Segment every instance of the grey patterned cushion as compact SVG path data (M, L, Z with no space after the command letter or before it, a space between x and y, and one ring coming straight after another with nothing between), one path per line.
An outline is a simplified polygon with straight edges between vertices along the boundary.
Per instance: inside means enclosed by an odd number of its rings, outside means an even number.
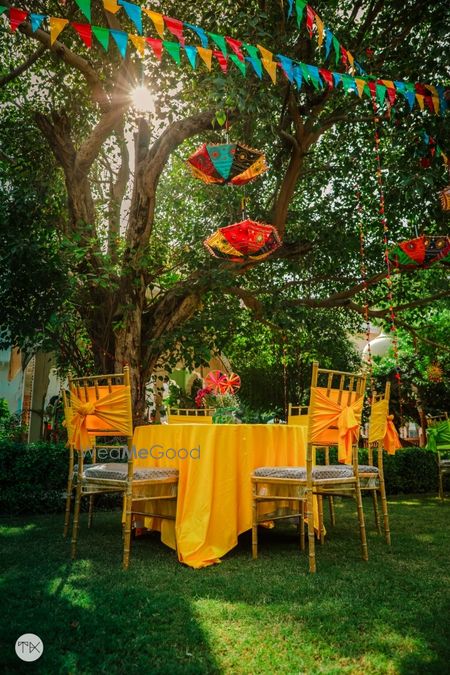
M369 465L358 465L358 469L359 473L368 474L366 473L377 474L379 473L378 467Z
M105 464L95 464L85 469L84 474L84 478L93 478L117 480L121 480L125 481L127 477L128 467L126 463L109 463ZM136 468L133 475L133 480L161 480L178 476L178 470L174 468L160 467L154 467L150 468Z
M285 466L283 467L260 467L254 470L253 475L257 477L282 478L301 480L306 480L306 468L302 467L293 467ZM313 480L332 479L349 478L353 477L353 467L346 465L327 465L323 466L317 466L313 468L312 474Z
M450 470L450 459L441 459L439 463L441 467L445 468L449 468Z

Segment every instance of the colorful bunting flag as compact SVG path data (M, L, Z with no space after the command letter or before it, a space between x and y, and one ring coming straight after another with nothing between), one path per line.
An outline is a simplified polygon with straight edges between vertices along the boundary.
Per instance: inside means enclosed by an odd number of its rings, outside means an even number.
M71 21L71 25L78 34L84 43L90 49L92 45L92 28L91 24L83 24L72 22Z
M180 43L184 48L185 44L185 39L183 35L183 22L177 19L173 19L169 17L164 16L165 25L170 32L179 40Z
M80 10L88 20L90 24L91 22L91 0L75 0Z
M262 58L262 63L265 69L268 73L271 79L273 84L276 84L277 70L277 62L275 62L271 59Z
M239 60L244 63L244 56L241 48L243 43L240 41L230 37L225 37L227 43L231 48L234 52Z
M357 87L357 91L360 98L361 98L363 93L364 93L366 85L366 81L362 79L358 78L355 78L355 82Z
M288 0L288 6L289 4L288 11L288 19L292 16L293 12L294 2L294 0Z
M198 46L197 49L199 55L205 64L209 71L211 71L212 65L212 50L208 49Z
M294 79L294 64L291 59L280 54L275 55L279 60L282 69L289 81L292 83Z
M304 10L307 3L303 0L296 0L296 7L297 23L298 27L300 27L303 15Z
M133 44L135 48L138 52L141 57L144 57L145 53L145 45L146 41L145 37L131 34L129 34L129 37Z
M324 23L321 19L316 12L315 17L315 22L317 27L318 39L318 44L319 48L321 48L323 43L324 31Z
M334 86L332 73L326 69L322 68L318 70L320 74L330 88L334 88L332 87Z
M109 30L106 28L92 25L92 31L95 36L106 52L108 50L109 44Z
M309 34L310 38L312 38L312 33L314 21L315 13L313 9L308 5L306 7L306 27Z
M156 30L162 39L164 37L164 20L162 14L153 11L143 7L143 11L149 16L152 21L154 25Z
M226 41L224 37L220 35L209 32L207 33L220 50L225 58L227 58L228 54L227 48L226 45Z
M180 47L179 43L175 42L163 41L163 46L166 51L170 55L177 65L179 65L181 61L180 52Z
M243 61L242 62L236 54L232 54L231 53L230 58L233 62L239 69L244 77L246 76L246 65L245 60Z
M159 61L161 61L162 57L163 46L162 45L162 40L154 38L148 37L147 36L146 41L152 48L154 54Z
M332 34L332 41L335 52L335 64L337 65L339 62L341 54L340 48L340 44L336 37Z
M45 15L30 13L30 20L31 24L32 32L36 32L39 28L43 22L43 21L46 17Z
M259 50L263 59L265 59L269 61L273 60L273 53L265 48L259 44L256 45Z
M15 32L20 25L26 20L28 16L28 12L20 9L14 8L9 8L9 17L11 32Z
M184 25L189 28L196 33L199 38L201 42L201 46L204 48L208 48L208 43L209 45L208 39L206 33L202 28L195 25L189 23L185 23Z
M316 66L308 65L307 67L310 77L311 80L315 89L317 89L321 88L321 81L318 68Z
M197 55L197 48L194 46L189 46L185 45L185 51L188 59L191 65L194 70L196 69Z
M110 29L110 33L113 38L122 57L125 58L126 54L128 38L128 34L126 32L114 29Z
M53 45L59 35L67 25L70 22L66 19L62 18L49 17L50 31L50 44Z
M142 11L140 6L126 1L127 0L117 0L118 4L124 7L126 14L136 27L136 28L140 36L143 32L142 17Z
M331 48L332 41L333 35L331 31L327 28L325 30L325 59L328 59Z
M245 43L243 45L250 56L250 57L254 59L259 60L259 53L258 49L255 46Z
M5 6L0 6L0 15L1 15L9 9Z
M119 10L120 8L116 1L117 0L103 0L103 3L104 9L112 14L116 14Z
M222 70L222 71L226 73L228 68L228 58L224 56L222 52L221 51L213 50L213 54L217 60Z
M259 78L260 79L262 79L262 68L261 61L256 57L246 57L246 58L251 64L255 72Z
M294 64L293 69L293 77L298 88L299 89L301 89L303 80L301 68L296 64Z

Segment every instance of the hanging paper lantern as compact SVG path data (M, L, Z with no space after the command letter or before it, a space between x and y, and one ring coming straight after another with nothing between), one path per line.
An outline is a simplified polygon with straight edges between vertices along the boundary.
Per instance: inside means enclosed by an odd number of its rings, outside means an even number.
M240 376L232 372L229 376L225 374L225 380L222 385L222 393L226 393L233 394L239 389L241 385L241 381Z
M259 223L248 219L219 229L203 242L212 255L235 262L259 261L266 258L282 245L277 231L273 226Z
M243 185L253 180L268 169L264 154L259 151L237 143L230 144L203 144L186 162L195 177L207 183Z
M225 384L227 376L219 370L213 370L205 377L205 381L207 388L211 389L213 393L218 394L223 393L223 388Z
M397 244L389 253L389 260L397 267L401 269L423 268L427 268L439 262L446 264L450 264L450 237L446 236L430 236L422 235L422 236Z
M449 211L450 209L450 185L440 192L440 197L442 209L445 211Z
M437 362L428 366L427 371L427 376L430 382L438 383L442 382L443 372L442 368Z

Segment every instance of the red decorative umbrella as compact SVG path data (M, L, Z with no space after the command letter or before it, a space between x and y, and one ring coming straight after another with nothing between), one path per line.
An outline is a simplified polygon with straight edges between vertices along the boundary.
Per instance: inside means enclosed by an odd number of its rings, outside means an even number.
M273 226L259 223L248 219L241 222L220 228L203 242L212 255L235 262L259 261L266 258L278 248L282 243L277 231Z
M214 370L209 372L205 378L205 383L215 394L219 394L223 393L223 388L226 382L227 376L219 370Z
M225 380L222 386L222 393L228 393L233 394L239 389L241 385L241 381L240 376L232 372L229 376L225 374Z
M238 143L226 144L204 144L187 160L187 164L195 177L207 183L243 185L253 180L263 173L268 170L264 154L259 151Z

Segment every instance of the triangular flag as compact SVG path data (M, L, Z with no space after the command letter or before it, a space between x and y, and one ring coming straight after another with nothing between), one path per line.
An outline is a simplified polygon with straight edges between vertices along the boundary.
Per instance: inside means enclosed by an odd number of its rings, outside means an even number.
M342 80L342 75L339 73L333 72L333 78L335 86L337 88Z
M233 62L239 69L245 78L246 74L246 65L245 61L241 61L237 55L231 53L230 58Z
M416 93L416 98L419 104L421 111L424 111L424 96Z
M109 29L102 27L92 25L92 31L97 39L106 52L108 50L109 42Z
M126 14L136 27L139 34L142 35L143 30L142 21L142 11L140 6L126 1L127 0L117 0L118 4L124 7Z
M126 55L128 38L128 34L126 32L114 29L110 29L110 33L115 41L120 53L123 59Z
M84 43L90 49L92 45L92 28L90 23L85 23L83 24L71 22L71 25L78 34Z
M148 37L146 38L145 38L147 42L151 47L153 51L154 54L159 61L161 61L162 57L162 53L163 49L162 44L162 40L154 38Z
M405 90L404 94L407 100L411 110L414 106L416 95L415 89L414 88L414 84L405 83Z
M342 45L340 47L341 57L342 63L345 65L343 66L347 66L348 62L347 51Z
M135 48L139 53L141 57L143 57L145 53L145 44L146 40L145 37L132 34L129 34L129 37L133 44Z
M39 29L43 21L46 17L45 15L31 13L29 19L30 17L32 32L34 32Z
M180 47L179 43L175 42L163 41L163 45L165 49L172 58L176 63L178 65L179 65L181 60L180 53Z
M236 39L228 37L225 37L226 41L241 62L244 62L244 56L241 49L243 43L240 41Z
M360 75L367 75L366 71L362 67L356 60L354 60L354 64Z
M296 7L297 23L298 27L300 27L302 19L303 14L306 4L305 0L296 0Z
M75 0L79 8L86 18L87 18L90 24L91 21L91 0Z
M151 18L156 30L162 39L164 37L164 20L162 14L153 11L143 7L143 11Z
M209 32L208 33L208 34L213 41L217 46L225 57L229 56L228 55L225 38L223 36Z
M103 5L105 10L113 14L117 13L118 12L120 8L116 1L117 0L103 0Z
M49 18L50 30L50 44L53 45L59 35L69 22L67 19L61 18L51 17Z
M393 81L389 80L382 80L382 82L387 88L387 94L390 105L394 105L396 98L396 90Z
M357 87L357 91L360 98L361 98L364 91L366 85L366 81L362 79L358 78L355 78L355 82Z
M251 64L254 70L260 79L262 79L262 67L261 62L258 58L250 57L246 57L246 58Z
M196 69L197 53L197 48L194 46L186 46L185 44L185 49L186 55L191 65L194 70Z
M294 72L293 68L294 66L293 61L289 58L281 54L277 54L276 57L278 58L283 71L290 82L292 83L294 78Z
M358 94L357 86L355 82L355 79L350 75L346 74L342 74L342 78L343 86L344 89L347 93L349 90L357 92Z
M273 53L268 50L262 46L258 44L257 43L257 47L262 55L262 59L266 59L268 61L272 61L273 59Z
M318 68L316 66L308 65L307 68L310 75L310 78L312 82L315 89L317 89L321 88L321 81Z
M325 30L325 58L327 59L329 55L331 47L333 35L331 31L327 28Z
M314 19L315 13L313 9L308 5L306 7L307 16L306 19L306 27L309 34L310 38L312 38L312 34Z
M277 68L277 62L264 58L263 57L262 62L262 63L265 69L268 73L271 78L273 84L276 84Z
M341 54L340 48L340 44L336 37L333 34L332 39L332 40L335 52L335 61L336 65L338 64Z
M8 10L8 7L2 6L0 6L0 15L1 15Z
M197 50L200 57L201 57L210 72L212 65L212 50L197 46Z
M322 78L326 81L327 85L331 88L334 86L332 73L329 70L322 68L319 71Z
M347 50L346 54L350 68L354 73L354 58L352 54Z
M221 51L213 50L213 54L216 58L222 70L222 71L226 73L228 68L228 58L224 57L223 53Z
M375 82L371 81L369 81L366 83L369 89L372 99L375 99L376 95L376 86Z
M15 32L20 25L27 19L28 15L28 11L23 10L14 8L9 8L9 17L11 32Z
M316 14L315 15L315 22L317 27L318 37L318 45L320 49L323 43L324 31L324 24L320 17Z
M289 7L288 8L288 19L292 16L293 12L294 0L288 0Z
M293 76L298 89L301 89L303 80L302 73L300 66L294 64L293 69Z
M184 22L184 26L187 27L196 33L200 40L203 48L208 48L208 40L207 36L205 32L202 28L192 24Z
M177 19L173 19L169 17L164 16L165 25L172 34L179 40L180 43L184 48L185 44L185 39L183 35L183 22Z
M260 57L258 49L254 46L246 43L244 43L244 46L246 50L249 54L251 58L260 60L259 59Z

